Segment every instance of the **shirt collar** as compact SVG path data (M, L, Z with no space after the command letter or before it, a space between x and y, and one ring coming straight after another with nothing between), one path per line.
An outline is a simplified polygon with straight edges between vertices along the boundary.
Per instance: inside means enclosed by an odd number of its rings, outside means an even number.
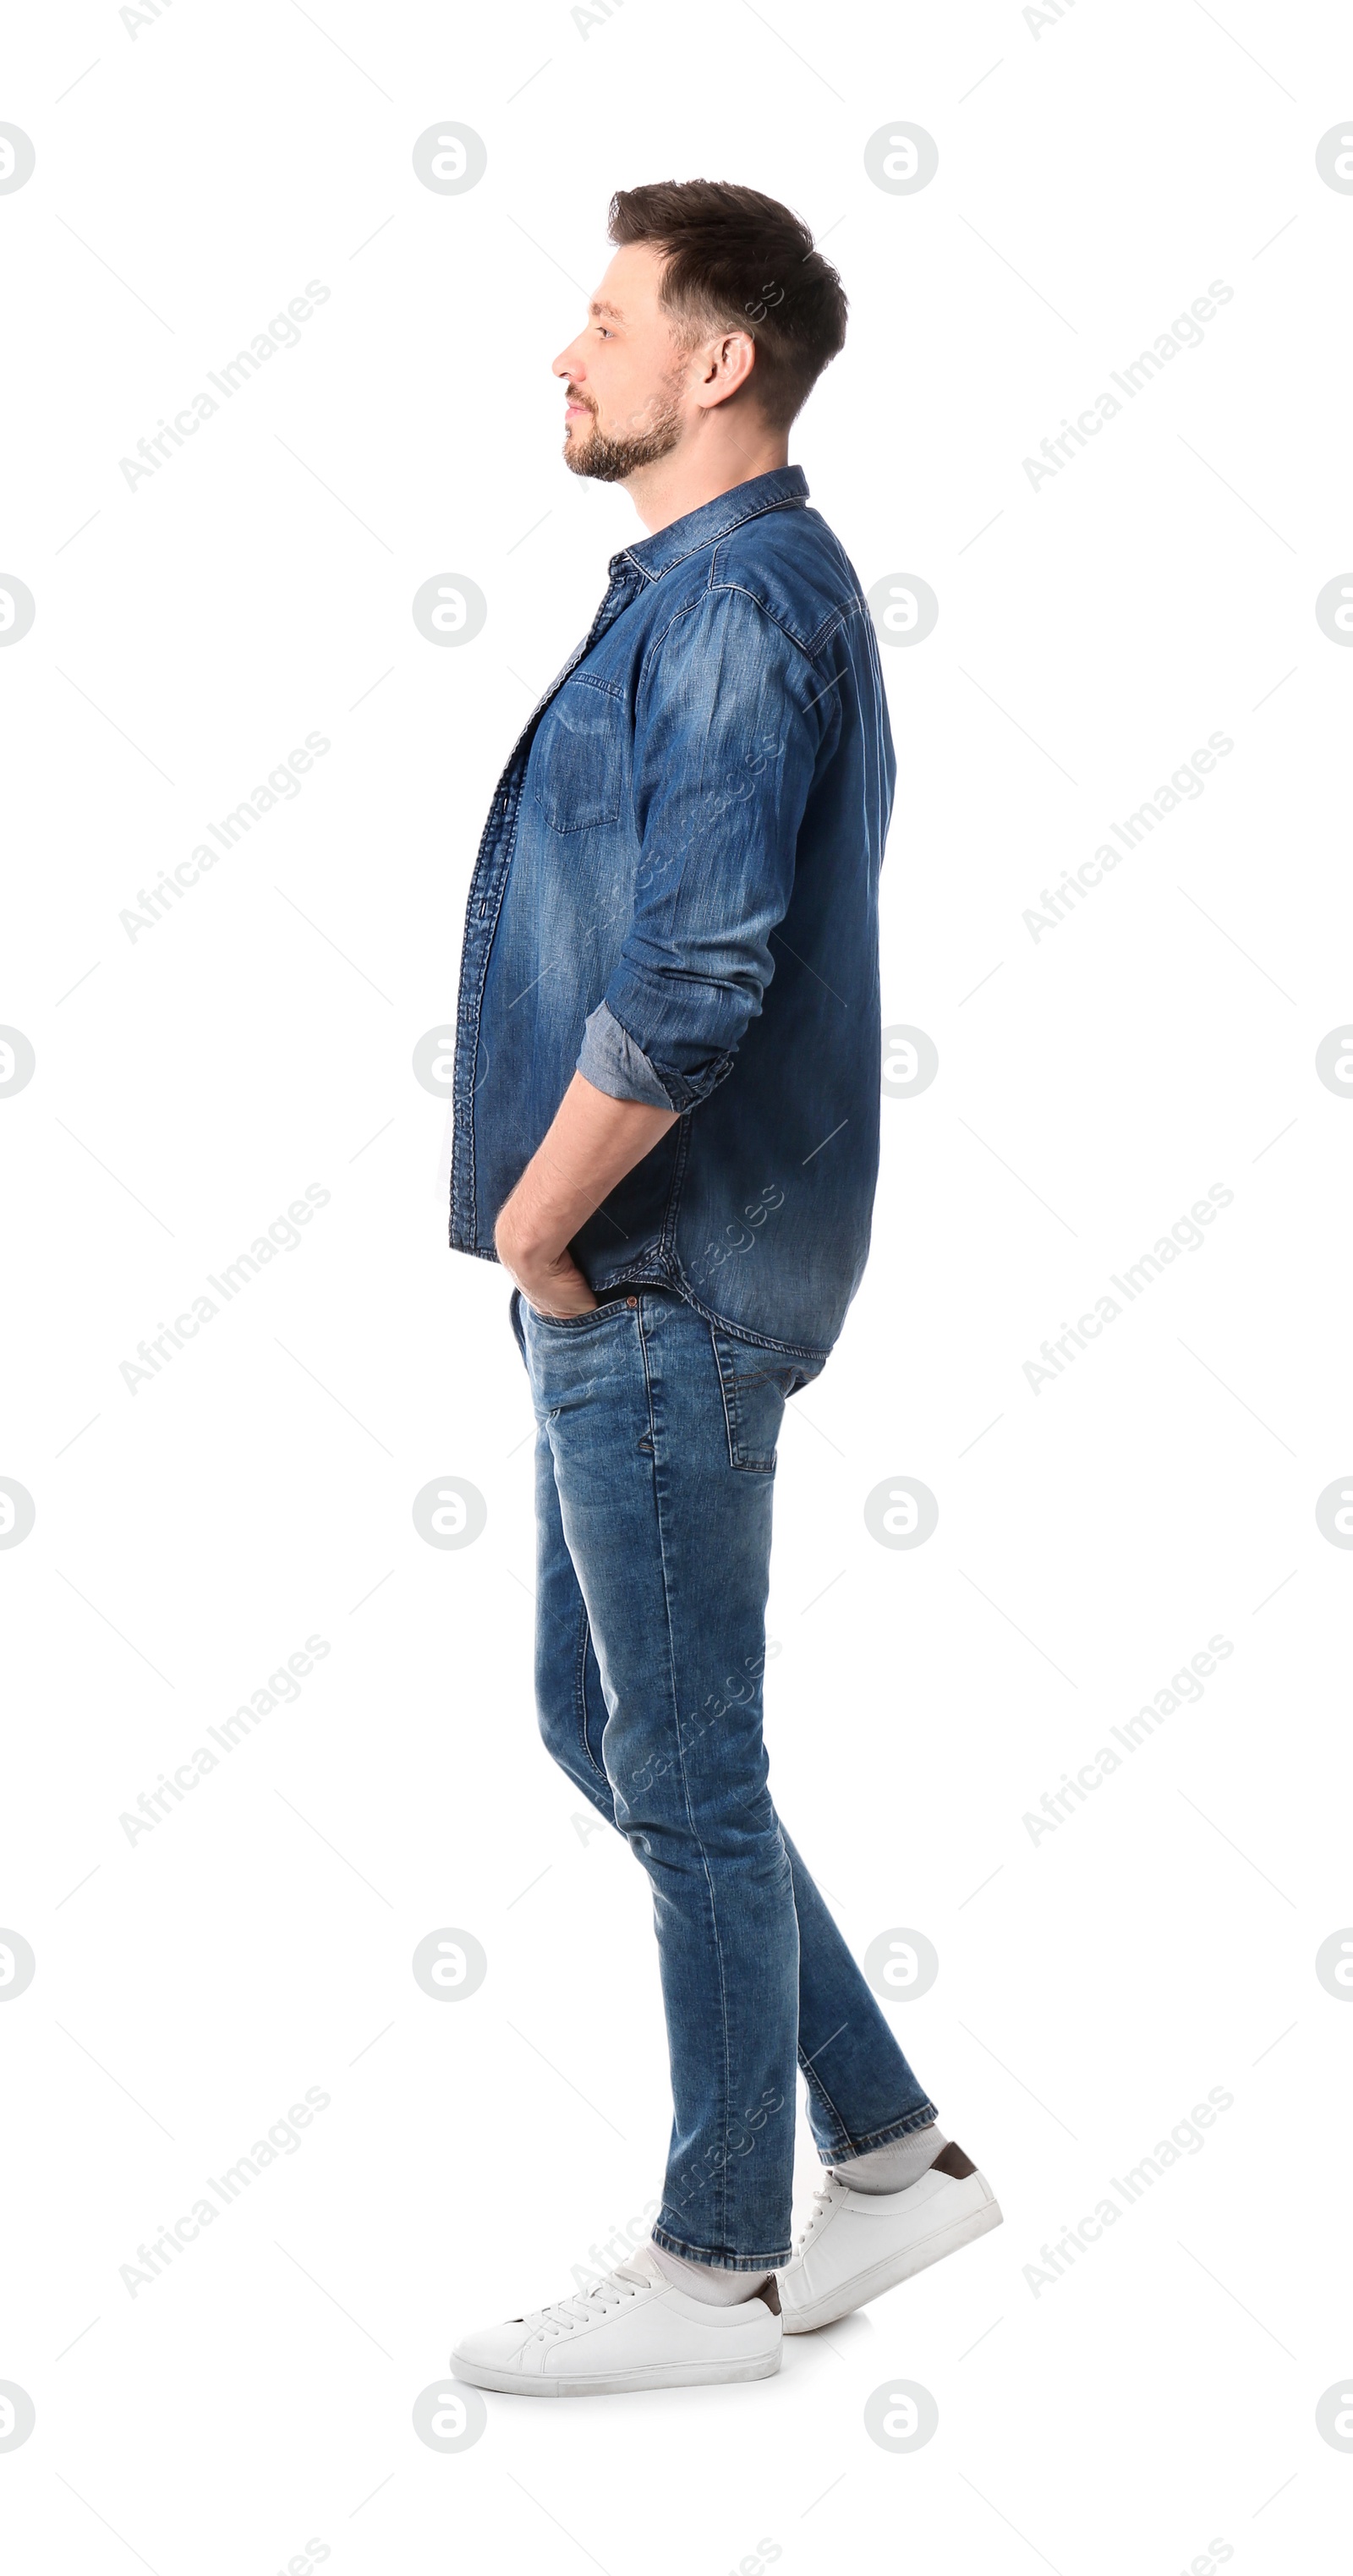
M809 488L802 468L796 465L773 470L740 484L610 559L609 571L613 580L630 565L652 581L698 550L716 543L753 517L807 500Z

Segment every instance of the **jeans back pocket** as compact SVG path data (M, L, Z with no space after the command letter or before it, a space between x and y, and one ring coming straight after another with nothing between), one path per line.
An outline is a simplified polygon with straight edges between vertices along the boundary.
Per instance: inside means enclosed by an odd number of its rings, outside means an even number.
M739 1341L711 1324L710 1333L720 1383L727 1430L730 1464L736 1469L756 1473L773 1473L776 1465L777 1443L786 1401L794 1391L816 1373L815 1367Z

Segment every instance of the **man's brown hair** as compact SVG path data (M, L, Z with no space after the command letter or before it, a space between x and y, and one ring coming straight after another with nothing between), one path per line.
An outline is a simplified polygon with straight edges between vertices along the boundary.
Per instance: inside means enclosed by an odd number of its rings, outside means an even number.
M660 300L685 341L732 329L746 331L755 342L756 356L748 391L775 427L789 426L821 373L843 346L848 302L836 271L814 248L810 229L783 204L753 189L721 181L656 182L615 194L607 230L617 247L647 242L665 256Z

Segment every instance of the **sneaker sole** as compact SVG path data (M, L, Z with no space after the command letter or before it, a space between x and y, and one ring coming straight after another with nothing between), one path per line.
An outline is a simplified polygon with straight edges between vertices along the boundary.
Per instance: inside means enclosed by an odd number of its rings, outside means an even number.
M563 2378L521 2373L462 2361L452 2353L451 2372L463 2383L494 2392L546 2398L634 2393L649 2390L755 2381L778 2374L783 2354L778 2344L772 2353L732 2363L718 2362L660 2365L619 2375L597 2375Z
M785 2335L808 2333L837 2320L1003 2223L1001 2209L993 2196L982 2207L918 2240L886 2260L856 2275L802 2309L792 2310L786 2301L782 2309L782 2328Z

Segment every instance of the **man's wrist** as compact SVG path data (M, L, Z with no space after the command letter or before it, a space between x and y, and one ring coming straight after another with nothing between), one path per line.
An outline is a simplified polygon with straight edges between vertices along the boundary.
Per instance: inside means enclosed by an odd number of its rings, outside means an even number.
M555 1229L546 1230L532 1221L528 1212L517 1209L510 1198L500 1213L495 1229L495 1245L500 1257L515 1267L519 1265L539 1269L556 1261L565 1249L565 1242L559 1239Z

